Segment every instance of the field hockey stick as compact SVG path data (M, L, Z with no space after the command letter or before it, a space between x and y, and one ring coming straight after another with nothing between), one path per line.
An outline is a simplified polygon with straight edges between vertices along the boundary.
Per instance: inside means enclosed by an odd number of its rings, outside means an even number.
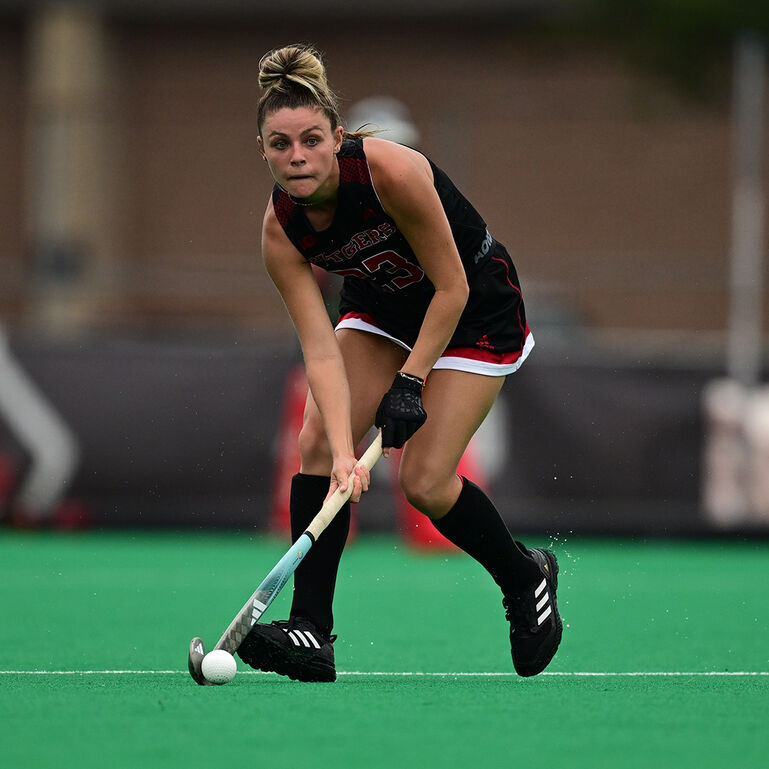
M316 540L331 522L352 493L355 474L353 470L348 479L347 491L341 492L338 488L324 504L303 533L269 573L230 624L214 648L223 649L231 654L235 653L246 636L285 585ZM206 652L202 639L196 636L190 643L188 659L188 667L191 677L200 685L210 685L202 674L201 665ZM357 466L364 466L370 470L382 455L382 438L380 432L358 462Z

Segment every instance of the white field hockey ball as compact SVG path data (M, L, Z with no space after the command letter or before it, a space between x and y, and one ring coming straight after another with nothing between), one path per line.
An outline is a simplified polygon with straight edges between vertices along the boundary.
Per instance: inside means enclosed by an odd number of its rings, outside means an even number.
M216 649L206 654L203 659L201 665L201 670L207 681L216 684L225 684L230 682L234 678L237 668L235 659L231 654L223 649Z

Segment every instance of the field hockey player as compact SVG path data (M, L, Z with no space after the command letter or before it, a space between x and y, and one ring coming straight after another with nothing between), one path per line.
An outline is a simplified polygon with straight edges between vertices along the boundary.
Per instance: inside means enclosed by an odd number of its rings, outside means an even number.
M530 549L514 539L487 494L469 479L457 475L457 465L468 443L488 413L508 375L519 369L533 347L517 274L507 251L489 232L485 222L444 173L423 154L366 132L345 132L319 53L307 46L297 45L274 50L261 58L259 80L263 92L257 109L258 147L276 184L264 216L262 244L264 263L291 316L302 347L310 390L299 440L301 470L293 477L289 496L292 538L300 536L330 493L346 484L356 465L354 449L373 424L381 428L384 456L403 446L399 482L408 501L430 519L440 533L483 565L500 587L509 625L514 669L522 676L537 675L548 665L558 647L563 629L556 602L558 563L549 550ZM290 618L270 624L256 623L239 647L239 656L252 667L303 681L336 680L332 608L338 567L349 529L350 509L347 502L296 570ZM332 327L311 265L343 275L338 323ZM352 502L368 489L369 472L360 467L353 476Z

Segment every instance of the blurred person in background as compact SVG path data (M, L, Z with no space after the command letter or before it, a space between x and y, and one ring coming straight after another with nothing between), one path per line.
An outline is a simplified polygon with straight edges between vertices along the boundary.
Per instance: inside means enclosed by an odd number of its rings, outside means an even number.
M383 95L375 95L363 99L353 104L347 114L347 124L351 126L358 126L363 127L372 126L388 140L400 144L417 149L420 142L420 133L414 122L407 105L395 97Z
M519 368L533 347L515 267L504 247L491 236L483 219L441 170L420 152L365 132L345 132L319 53L299 44L272 51L261 60L259 82L264 91L257 112L259 149L276 183L264 217L262 244L264 262L291 316L301 343L310 390L299 442L301 469L292 479L290 498L291 532L297 539L335 488L346 490L350 474L355 472L351 501L358 501L370 482L367 470L357 467L354 448L374 423L382 432L384 455L404 446L399 481L407 499L448 539L482 564L500 587L510 627L511 654L516 671L523 676L537 675L548 665L560 644L562 625L556 602L558 564L553 553L515 541L486 493L472 481L457 474L457 465L468 443L494 403L507 376ZM300 681L332 681L336 679L332 607L337 571L349 529L350 509L347 503L296 571L290 619L255 626L239 648L240 657L253 668L276 672ZM343 276L337 327L331 324L311 265Z

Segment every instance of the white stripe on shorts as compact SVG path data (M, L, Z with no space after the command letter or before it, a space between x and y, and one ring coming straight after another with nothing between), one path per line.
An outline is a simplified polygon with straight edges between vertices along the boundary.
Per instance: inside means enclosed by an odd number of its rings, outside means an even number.
M342 319L336 326L335 329L347 328L364 331L385 337L406 350L411 351L411 348L403 342L367 321L360 318L351 317Z
M441 356L436 362L433 368L440 369L457 370L489 376L503 376L517 371L529 355L535 344L533 336L529 331L520 357L511 363L500 364L457 356ZM406 350L412 351L408 345L365 320L360 318L351 317L343 319L336 325L336 329L348 328L368 332L385 337Z

